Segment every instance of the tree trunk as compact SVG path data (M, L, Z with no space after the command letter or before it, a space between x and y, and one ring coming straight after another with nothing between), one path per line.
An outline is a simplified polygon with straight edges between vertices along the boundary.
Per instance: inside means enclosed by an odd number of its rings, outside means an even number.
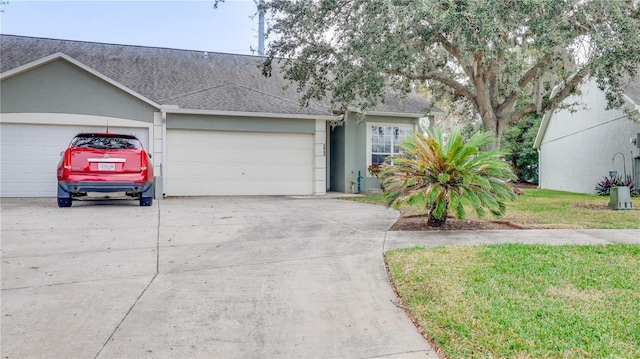
M438 219L430 215L427 224L431 227L442 227L445 223L447 218L446 216L442 217L444 218Z
M436 218L433 214L433 213L435 209L435 205L430 208L428 222L427 221L428 226L433 227L442 227L445 223L447 219L448 208L447 210L446 208L441 218Z
M495 149L500 147L501 139L503 133L504 127L504 122L501 118L495 117L493 114L488 116L483 116L482 119L484 130L492 132L495 140L493 144L489 145L490 149Z
M495 141L490 147L491 149L500 148L500 138L502 134L502 123L501 118L496 115L490 101L487 93L484 93L484 96L478 95L478 99L476 101L476 107L481 118L483 123L484 131L489 131L493 133Z

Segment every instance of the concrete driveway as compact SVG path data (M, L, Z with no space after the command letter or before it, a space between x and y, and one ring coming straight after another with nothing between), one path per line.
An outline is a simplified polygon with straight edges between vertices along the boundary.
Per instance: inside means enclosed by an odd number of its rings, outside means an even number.
M2 244L2 301L1 334L2 358L392 358L438 358L436 354L424 340L404 313L391 302L395 297L388 282L382 258L385 231L397 219L397 212L381 207L328 198L249 197L215 197L157 200L152 207L140 207L133 201L77 202L70 208L58 208L54 199L3 199L1 204Z

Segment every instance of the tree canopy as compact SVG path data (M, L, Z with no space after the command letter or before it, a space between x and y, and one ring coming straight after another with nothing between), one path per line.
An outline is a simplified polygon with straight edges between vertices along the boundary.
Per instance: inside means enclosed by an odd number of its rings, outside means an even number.
M527 115L552 110L576 90L589 75L595 78L607 95L610 107L621 107L624 79L635 76L640 62L640 13L638 0L305 0L271 0L261 3L260 10L267 13L269 46L263 65L263 71L268 77L274 66L280 66L286 77L298 85L305 101L330 97L333 107L355 106L365 109L374 106L388 91L404 93L411 91L418 85L426 85L436 100L445 97L455 101L464 101L481 117L485 128L499 139L503 129Z

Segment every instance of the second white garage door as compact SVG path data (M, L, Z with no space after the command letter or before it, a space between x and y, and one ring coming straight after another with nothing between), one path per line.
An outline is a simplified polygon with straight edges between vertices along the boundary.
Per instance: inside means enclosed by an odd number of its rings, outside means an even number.
M313 136L306 134L263 133L243 132L231 132L169 129L167 133L167 180L165 193L169 196L245 195L311 195L313 186Z

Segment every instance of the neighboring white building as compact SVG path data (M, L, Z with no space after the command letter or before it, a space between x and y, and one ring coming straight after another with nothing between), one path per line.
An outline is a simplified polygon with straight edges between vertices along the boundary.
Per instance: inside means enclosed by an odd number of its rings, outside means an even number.
M539 188L561 190L580 193L594 194L595 185L613 170L622 175L625 169L628 174L633 175L637 189L640 178L640 144L633 144L631 140L640 137L640 124L632 122L622 110L606 110L606 97L592 80L581 87L582 94L579 98L575 96L569 98L565 101L570 104L578 100L585 106L579 106L575 112L565 109L547 113L543 119L534 145L539 151ZM640 79L628 84L625 94L625 100L632 110L640 111Z

